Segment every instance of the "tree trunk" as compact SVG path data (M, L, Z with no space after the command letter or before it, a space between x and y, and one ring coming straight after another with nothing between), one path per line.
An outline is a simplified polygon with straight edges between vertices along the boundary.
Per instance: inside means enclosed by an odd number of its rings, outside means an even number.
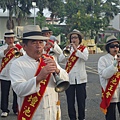
M7 21L6 26L6 27L9 31L10 29L14 29L14 22L12 18L12 16L10 16Z

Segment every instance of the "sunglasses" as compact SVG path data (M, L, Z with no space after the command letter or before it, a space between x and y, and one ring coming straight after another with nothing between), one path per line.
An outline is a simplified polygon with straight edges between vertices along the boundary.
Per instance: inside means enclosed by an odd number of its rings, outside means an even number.
M119 44L109 44L111 45L108 47L112 48L116 48L114 47L119 48Z

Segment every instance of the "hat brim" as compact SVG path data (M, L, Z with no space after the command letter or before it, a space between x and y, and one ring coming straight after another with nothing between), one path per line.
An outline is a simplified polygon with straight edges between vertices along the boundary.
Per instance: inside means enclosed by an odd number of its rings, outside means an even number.
M70 40L70 36L73 34L77 34L80 35L83 40L83 34L79 32L74 31L70 32L67 36Z
M17 37L17 39L26 40L45 40L45 41L49 40L49 37L39 36L30 36L28 37Z

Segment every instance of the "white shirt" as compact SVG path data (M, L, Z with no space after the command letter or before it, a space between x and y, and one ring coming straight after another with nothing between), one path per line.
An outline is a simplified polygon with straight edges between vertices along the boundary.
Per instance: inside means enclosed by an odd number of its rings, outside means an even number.
M80 50L76 50L78 51L74 54L78 57L79 57L75 64L74 65L69 73L69 78L70 84L77 84L86 83L87 81L87 77L85 65L85 61L87 61L88 57L88 50L89 49L85 48L82 53ZM67 60L68 58L63 55L63 52L59 57L59 62L65 63L66 66ZM71 55L73 51L74 51L72 47L70 53Z
M11 63L16 59L18 58L13 57L2 70L0 74L0 79L10 81L10 75L9 75ZM6 44L0 47L0 61L2 61L2 58L5 57L4 52L5 48L6 50L8 46L8 44ZM22 52L23 54L24 51L22 47L20 50L20 52ZM14 43L13 45L15 45Z
M19 110L20 110L25 96L38 92L40 88L40 85L36 86L36 77L34 76L37 70L38 66L39 63L35 60L31 58L27 55L27 54L23 56L14 61L11 66L10 74L11 78L11 82L12 86L18 97L18 102ZM56 120L57 108L56 103L58 99L58 93L54 90L56 85L54 81L55 81L53 76L51 76L51 77L48 84L46 88L46 90L39 105L34 114L32 120ZM60 69L60 78L62 78L64 80L68 81L68 75L65 70L64 70L57 64L58 69Z
M117 71L118 70L117 67L116 67L113 65L114 57L110 54L109 53L101 57L100 58L98 62L98 71L100 79L100 83L103 89L105 90L108 83L108 81ZM115 91L115 92L112 98L111 102L118 102L119 101L120 103L120 82L116 90Z

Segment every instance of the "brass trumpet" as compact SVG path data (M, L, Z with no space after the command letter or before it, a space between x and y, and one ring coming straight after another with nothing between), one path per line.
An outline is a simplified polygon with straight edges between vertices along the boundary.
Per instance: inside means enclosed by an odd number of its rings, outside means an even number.
M14 49L14 54L15 58L17 58L21 56L21 52L17 50L19 49L15 48Z
M68 48L67 47L64 51L63 49L63 53L65 57L69 57L70 55L71 45L69 45Z
M58 76L56 72L52 73L54 77L56 86L55 87L55 91L59 93L65 91L67 88L68 90L69 85L70 85L69 81L65 81ZM44 59L44 56L41 57Z

